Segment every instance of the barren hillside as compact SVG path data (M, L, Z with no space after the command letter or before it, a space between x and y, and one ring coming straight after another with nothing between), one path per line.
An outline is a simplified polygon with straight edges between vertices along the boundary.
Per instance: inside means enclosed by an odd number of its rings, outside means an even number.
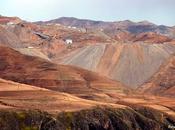
M175 47L174 45L170 43L160 44L153 44L141 43L137 42L139 43L129 44L103 44L91 45L80 48L62 57L57 60L58 62L61 61L60 63L65 64L74 65L80 67L97 72L103 75L105 75L112 79L117 80L127 85L135 88L142 84L158 71L160 66L169 58L172 56L175 51Z

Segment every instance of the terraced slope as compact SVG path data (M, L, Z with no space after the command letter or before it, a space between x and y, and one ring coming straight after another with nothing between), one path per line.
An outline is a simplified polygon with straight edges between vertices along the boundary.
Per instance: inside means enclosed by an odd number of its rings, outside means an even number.
M135 88L141 85L157 72L162 64L175 53L175 48L174 44L169 43L159 44L154 44L142 43L138 42L140 43L126 44L99 44L86 46L78 49L64 56L57 59L53 59L53 61L68 65L72 65L80 67L97 72L101 74L109 77L112 79L117 80L125 84L134 88Z
M61 91L76 94L88 94L104 92L109 92L114 93L123 94L126 89L121 83L107 79L106 77L99 76L98 74L82 69L74 67L54 64L46 60L35 57L27 56L20 53L9 48L0 46L0 73L1 73L0 77L6 79L22 83L24 83L41 87L56 91Z
M163 130L167 130L169 125L173 125L175 120L174 117L175 113L173 109L175 105L174 100L154 98L151 101L151 96L145 100L141 98L121 98L120 102L112 103L108 103L103 100L98 102L96 101L87 100L76 97L70 94L52 91L33 86L17 83L11 81L0 79L0 123L1 129L32 129L40 129L38 128L46 129L51 128L56 129L60 129L75 128L75 129L87 127L91 130L91 128L96 128L100 130L103 128L107 130L108 128L121 129L126 129L126 128L135 130L137 128L142 130L146 127L150 130L156 130L160 128ZM166 100L168 107L161 105L165 103ZM57 117L49 115L51 114L57 115ZM96 122L93 120L99 120ZM160 105L156 105L159 103Z
M2 79L0 79L0 110L17 110L15 111L22 110L32 110L36 109L49 112L50 113L55 113L63 111L75 111L83 109L87 109L99 105L106 105L108 104L104 102L99 102L87 100L80 98L77 97L70 94L58 92L53 91L35 86L28 85ZM113 104L113 106L121 108L125 108L125 106L121 105Z
M48 125L51 120L54 129L60 128L61 129L87 127L91 128L104 129L112 128L116 129L120 128L121 129L126 128L135 130L135 128L144 129L145 125L149 129L157 129L161 128L164 130L168 129L168 125L174 125L174 120L173 116L175 115L174 109L175 107L174 100L165 98L151 96L147 97L136 95L125 94L126 89L119 83L100 76L98 74L85 70L74 67L57 65L42 59L25 55L6 47L0 47L0 77L24 83L31 84L37 86L33 86L12 82L0 78L0 126L4 129L11 129L13 125L17 129L22 128L20 129L44 128L42 129L53 128L44 124L43 121ZM89 100L90 94L108 96L112 98L111 102L107 101L101 96L101 100L92 101L92 96ZM55 119L44 112L41 116L41 112L31 111L35 109L50 112L48 113L56 114L62 111L66 111L66 113L62 113ZM71 94L62 93L61 91L71 93ZM94 124L94 120L99 120L99 121ZM101 108L97 108L94 106L101 106ZM25 113L24 110L31 110ZM167 105L164 105L164 101L166 101ZM78 97L71 95L72 94L77 95ZM56 125L63 124L59 127ZM32 125L30 123L32 117ZM83 110L85 109L91 109L89 110ZM74 123L74 126L70 125ZM78 124L74 122L79 122ZM86 99L79 98L81 97Z

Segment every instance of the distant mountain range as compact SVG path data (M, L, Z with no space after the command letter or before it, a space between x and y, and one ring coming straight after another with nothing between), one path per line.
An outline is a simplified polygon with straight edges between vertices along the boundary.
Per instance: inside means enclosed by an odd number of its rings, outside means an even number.
M175 31L173 27L169 27L164 25L157 25L147 21L137 22L133 22L129 20L121 21L112 22L96 21L83 19L79 19L71 17L62 17L60 18L48 21L42 22L44 21L36 22L39 24L46 24L50 23L57 24L61 24L66 26L70 26L82 28L86 28L91 29L91 28L96 29L103 29L105 33L106 32L110 33L115 32L119 30L124 30L134 34L148 32L153 32L175 38Z

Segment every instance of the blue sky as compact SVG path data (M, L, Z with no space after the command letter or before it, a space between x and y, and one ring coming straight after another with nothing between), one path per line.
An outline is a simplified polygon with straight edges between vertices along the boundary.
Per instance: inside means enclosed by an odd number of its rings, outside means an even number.
M64 16L69 17L74 17L88 19L108 21L118 21L125 20L140 21L147 20L149 21L160 25L161 24L172 26L174 26L175 24L175 0L0 0L0 13L1 15L10 16L17 16L21 18L29 21L48 20L53 19Z

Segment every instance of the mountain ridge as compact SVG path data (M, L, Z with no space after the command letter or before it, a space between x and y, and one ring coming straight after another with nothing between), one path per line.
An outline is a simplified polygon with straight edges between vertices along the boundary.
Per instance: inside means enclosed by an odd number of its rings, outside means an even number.
M105 31L113 31L119 29L123 29L136 34L138 33L149 32L155 32L163 35L167 35L171 37L171 38L175 38L174 33L175 35L175 29L174 31L173 26L171 27L163 25L157 25L150 22L145 21L137 22L127 21L129 20L121 21L108 22L102 21L96 21L85 19L80 19L72 17L62 17L60 18L48 21L42 22L44 21L36 22L34 23L41 24L61 24L67 26L71 26L75 27L91 29L90 28L102 29Z

